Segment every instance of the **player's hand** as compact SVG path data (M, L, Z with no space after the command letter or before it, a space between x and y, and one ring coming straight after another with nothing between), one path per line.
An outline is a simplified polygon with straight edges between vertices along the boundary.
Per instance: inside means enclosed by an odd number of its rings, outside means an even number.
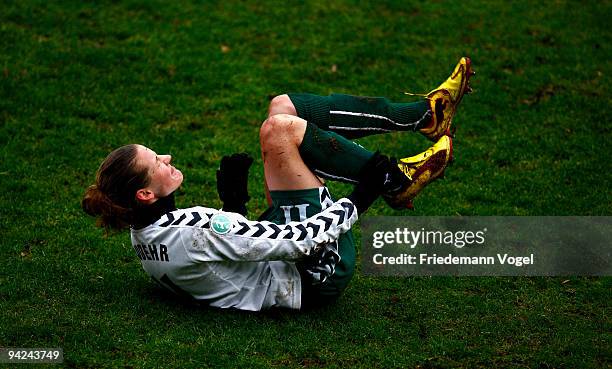
M222 157L219 168L217 171L217 188L219 197L224 204L223 210L238 212L244 215L246 214L246 204L250 198L248 191L248 175L249 169L253 162L253 158L244 152Z

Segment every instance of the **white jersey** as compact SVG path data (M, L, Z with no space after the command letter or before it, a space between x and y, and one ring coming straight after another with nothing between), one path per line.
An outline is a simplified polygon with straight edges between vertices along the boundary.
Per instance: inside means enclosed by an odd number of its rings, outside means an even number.
M210 306L256 311L272 307L301 308L301 279L294 262L314 252L323 245L335 241L343 233L347 232L357 220L357 210L350 200L343 198L316 215L303 221L279 225L266 221L251 221L239 214L202 207L197 207L175 210L164 215L154 223L144 228L131 230L131 241L144 269L152 278L177 293L187 293L196 299L206 301Z

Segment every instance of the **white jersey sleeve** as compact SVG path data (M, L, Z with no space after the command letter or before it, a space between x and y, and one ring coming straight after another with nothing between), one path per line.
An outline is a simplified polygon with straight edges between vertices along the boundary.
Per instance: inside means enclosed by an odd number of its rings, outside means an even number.
M311 254L317 246L334 241L342 234L348 231L358 218L356 209L353 203L347 199L341 199L323 211L303 221L280 225L267 221L251 221L236 213L218 212L210 215L209 219L201 227L187 226L180 227L180 222L176 225L181 228L181 239L191 259L201 262L218 261L262 261L277 260L294 261ZM183 216L179 210L168 214L176 218ZM193 212L193 208L182 211ZM160 221L164 222L165 215Z

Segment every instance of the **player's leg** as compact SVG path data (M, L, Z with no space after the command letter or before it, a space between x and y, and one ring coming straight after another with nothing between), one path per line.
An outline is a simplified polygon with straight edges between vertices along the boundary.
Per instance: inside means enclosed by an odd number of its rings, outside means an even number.
M465 93L472 92L468 81L474 73L471 68L471 60L465 57L459 61L450 77L437 88L425 95L423 100L411 103L401 103L393 102L383 97L366 97L338 94L333 94L329 96L320 96L311 94L295 93L275 97L270 103L269 116L276 114L285 114L296 115L316 125L320 128L336 132L348 138L357 138L374 134L396 131L419 131L434 142L444 135L450 133L451 122L457 107Z
M376 154L333 132L323 130L299 117L281 114L268 118L262 126L260 135L266 182L270 190L292 190L317 187L322 184L314 173L323 177L351 183L357 183L365 167ZM396 208L410 206L412 199L428 184L443 174L445 168L451 158L452 149L450 137L444 136L432 148L421 154L401 161L395 165L389 166L385 176L383 193L388 203Z
M300 154L299 148L303 140L306 125L305 121L295 116L283 115L275 115L265 120L260 129L260 142L266 183L269 190L295 190L321 187L322 183L304 162Z
M297 116L297 113L294 106L290 100L287 95L281 95L277 96L271 100L268 111L268 118L280 114L286 114L290 115ZM275 132L274 131L279 127L274 127L266 121L262 127L262 130L260 135L262 139L262 155L263 153L263 145L264 135L269 136L274 136ZM269 206L272 206L273 199L271 198L270 193L269 187L266 178L264 178L264 190L266 197L267 202ZM266 141L269 137L265 137ZM273 140L273 137L269 138Z
M260 142L264 164L265 179L268 191L281 190L295 190L319 187L322 183L317 176L352 183L358 183L361 173L368 162L374 157L375 153L333 132L326 131L298 117L284 114L279 114L268 118L262 125L260 132ZM385 188L389 190L397 189L406 182L405 176L398 167L393 167L393 172L389 174Z
M366 97L338 94L333 94L329 96L321 96L304 93L291 93L291 94L276 96L270 103L269 114L287 114L299 116L323 129L335 132L350 139L394 131L415 131L426 126L431 122L432 114L427 100L413 103L394 103L383 97Z
M265 176L265 191L268 204L272 204L269 190L286 189L313 188L315 182L310 175L304 175L303 172L313 170L317 176L356 184L362 166L375 154L335 133L322 130L315 125L296 116L284 114L271 115L263 124L260 133L260 137ZM281 111L291 112L291 102L288 98L278 97L270 107L269 114ZM284 171L282 175L276 175L278 167ZM322 185L321 181L317 178L318 186Z
M356 183L363 166L373 157L374 153L351 141L333 132L322 130L315 125L295 116L280 114L268 118L261 127L260 137L266 182L270 190L282 189L287 190L318 187L322 184L314 174L330 179L334 179L352 183Z

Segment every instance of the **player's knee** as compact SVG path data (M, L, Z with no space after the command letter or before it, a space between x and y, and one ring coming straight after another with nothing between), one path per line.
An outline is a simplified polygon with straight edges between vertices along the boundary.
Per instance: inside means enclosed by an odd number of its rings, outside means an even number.
M292 136L292 131L296 117L286 114L277 114L267 118L263 123L260 129L260 141L262 145L270 145L278 142L285 137Z
M278 115L274 115L267 118L262 124L260 130L260 139L262 142L266 142L275 137L279 137L279 135L282 135L284 128L282 127L286 126L284 117Z
M291 100L287 94L285 94L274 97L270 102L268 114L269 117L273 116L277 114L282 114L297 115L297 112Z

